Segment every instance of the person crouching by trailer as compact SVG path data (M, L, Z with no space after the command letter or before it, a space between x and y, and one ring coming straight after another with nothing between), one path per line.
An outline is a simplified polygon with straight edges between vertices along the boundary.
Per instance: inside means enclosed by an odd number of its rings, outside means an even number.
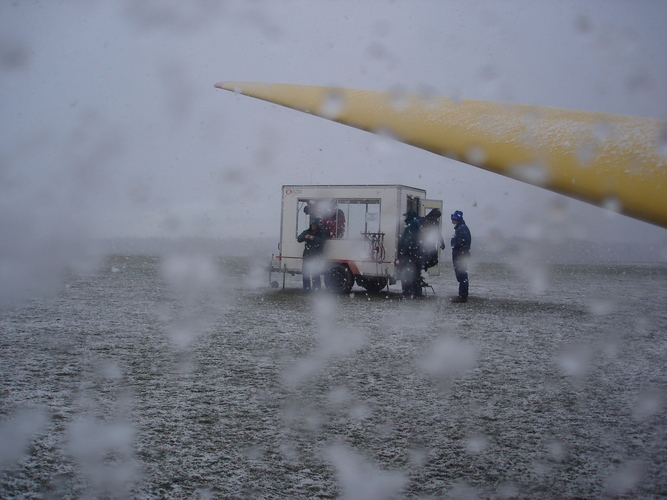
M423 218L421 230L421 240L423 259L423 269L426 270L439 264L438 260L439 249L444 250L445 246L444 240L440 231L440 225L439 220L442 215L440 209L434 208Z
M456 277L459 284L459 291L458 296L451 298L452 302L467 303L469 284L467 268L470 255L471 237L470 231L463 218L463 212L457 210L451 216L451 220L454 225L455 234L451 241L453 265Z
M422 297L421 279L422 259L422 254L420 246L420 233L421 225L416 211L411 209L404 214L405 219L405 227L398 245L397 272L398 277L401 281L404 296Z
M316 218L312 220L309 228L303 231L297 238L298 243L305 243L303 254L302 274L303 278L303 289L306 291L321 289L321 280L320 276L323 271L323 252L326 239L326 235L321 218Z

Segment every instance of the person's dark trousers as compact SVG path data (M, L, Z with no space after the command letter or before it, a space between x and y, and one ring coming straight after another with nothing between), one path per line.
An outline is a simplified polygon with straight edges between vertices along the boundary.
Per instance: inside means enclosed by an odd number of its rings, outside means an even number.
M468 298L469 283L467 268L468 268L469 252L453 252L453 264L456 277L459 284L459 296Z
M318 275L310 276L312 275L303 274L303 290L311 290L311 278L312 280L312 289L317 290L321 288L321 277Z
M303 276L303 290L311 290L311 280L312 282L312 290L319 290L321 287L321 278L317 268L318 262L304 259L302 274Z
M421 271L421 263L416 259L410 258L400 264L400 272L403 295L407 295L422 296L422 288L419 282L419 279Z

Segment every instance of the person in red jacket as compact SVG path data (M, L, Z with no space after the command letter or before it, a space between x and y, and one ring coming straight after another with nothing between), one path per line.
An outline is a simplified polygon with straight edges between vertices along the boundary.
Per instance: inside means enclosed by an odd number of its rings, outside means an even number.
M304 208L304 213L308 214L312 217L316 217L321 219L328 238L333 239L339 239L344 237L345 231L346 221L344 212L337 205L336 200L326 200L310 201Z

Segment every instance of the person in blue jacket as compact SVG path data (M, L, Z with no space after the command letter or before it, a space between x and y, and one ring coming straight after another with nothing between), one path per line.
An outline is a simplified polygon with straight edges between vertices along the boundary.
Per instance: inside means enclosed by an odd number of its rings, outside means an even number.
M323 266L323 254L326 235L323 223L320 218L316 218L311 221L309 228L303 231L297 238L297 242L301 243L305 243L303 254L302 274L303 280L303 289L306 291L317 290L321 288L321 277Z
M403 296L422 297L421 277L422 261L422 254L420 242L420 236L421 224L416 211L411 209L404 214L405 227L401 236L398 247L397 270L398 277L401 281Z
M463 303L467 302L469 289L468 268L468 263L470 255L471 239L471 233L464 220L462 211L456 210L451 216L451 220L454 225L455 234L451 241L453 265L456 277L459 284L459 289L458 296L451 298L452 302Z

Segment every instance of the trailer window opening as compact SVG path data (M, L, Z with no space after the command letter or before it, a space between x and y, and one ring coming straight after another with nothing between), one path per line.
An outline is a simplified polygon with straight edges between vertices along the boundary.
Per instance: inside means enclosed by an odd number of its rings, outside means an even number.
M421 204L420 199L418 196L407 195L407 210L413 210L418 213L420 213L420 208Z
M322 219L328 239L360 239L364 233L377 233L380 229L380 199L360 199L342 198L340 199L299 199L297 203L297 235L309 227L313 219L318 218Z

